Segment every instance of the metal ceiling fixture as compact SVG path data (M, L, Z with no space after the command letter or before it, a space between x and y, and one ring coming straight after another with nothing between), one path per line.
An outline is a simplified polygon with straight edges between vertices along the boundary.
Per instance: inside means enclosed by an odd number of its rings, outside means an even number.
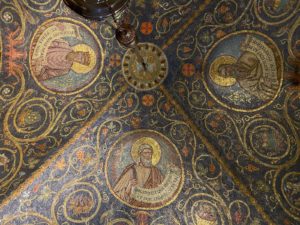
M116 29L115 34L116 32L116 38L120 44L127 48L135 48L137 43L137 38L136 33L134 27L127 22L125 22L124 17L129 4L129 0L64 0L67 6L68 6L74 11L80 15L88 19L101 21L105 20L107 22Z
M137 61L142 67L145 72L147 71L147 66L144 59L141 54L137 45L137 41L138 43L136 32L133 26L129 22L124 19L130 0L64 0L65 4L71 8L75 12L84 17L89 19L101 21L105 20L108 23L115 28L115 35L118 42L123 46L127 48L133 49L133 52L136 56Z
M128 6L130 0L64 0L65 4L71 8L74 11L80 15L89 19L101 21L106 19L110 17L120 18Z

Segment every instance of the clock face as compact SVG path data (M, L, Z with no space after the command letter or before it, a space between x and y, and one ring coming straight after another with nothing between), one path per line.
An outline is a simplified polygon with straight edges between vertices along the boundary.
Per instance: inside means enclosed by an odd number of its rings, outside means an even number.
M162 50L157 46L151 43L139 43L136 51L129 49L125 54L123 61L123 74L127 82L134 88L140 90L150 90L156 87L162 83L165 79L168 73L168 62L166 56ZM141 58L144 60L144 66L143 64ZM138 53L140 56L139 58Z

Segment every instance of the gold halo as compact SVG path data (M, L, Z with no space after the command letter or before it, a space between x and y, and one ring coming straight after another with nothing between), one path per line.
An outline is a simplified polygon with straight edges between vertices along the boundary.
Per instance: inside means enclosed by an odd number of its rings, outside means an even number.
M152 161L152 165L157 165L160 160L161 156L161 151L160 146L157 141L156 141L152 138L148 137L144 137L139 139L132 145L131 155L132 159L137 163L140 161L138 161L139 157L139 146L143 144L147 144L151 146L153 150Z
M89 46L85 44L79 44L74 46L71 48L75 51L79 51L88 52L90 56L90 63L89 65L85 65L75 62L73 63L72 68L73 71L79 74L85 74L89 72L95 67L96 63L96 55L93 49Z
M226 78L220 75L219 71L218 70L219 66L225 64L232 64L236 63L237 59L235 57L227 55L222 55L224 56L220 56L214 60L210 67L209 72L210 77L215 84L226 87L234 85L236 83L236 79L232 77L228 77Z

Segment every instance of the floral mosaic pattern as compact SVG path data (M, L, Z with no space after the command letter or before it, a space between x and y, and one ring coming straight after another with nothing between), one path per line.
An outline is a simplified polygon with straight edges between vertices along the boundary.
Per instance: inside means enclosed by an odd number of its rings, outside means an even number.
M115 41L113 28L107 23L87 20L70 11L61 0L51 0L44 2L32 0L1 0L0 5L0 160L0 224L232 224L275 224L294 225L300 223L299 120L299 40L300 36L299 1L235 0L210 1L176 0L132 1L128 13L128 20L137 29L140 41L155 46L166 55L167 79L152 90L135 89L124 77L123 55L127 52Z

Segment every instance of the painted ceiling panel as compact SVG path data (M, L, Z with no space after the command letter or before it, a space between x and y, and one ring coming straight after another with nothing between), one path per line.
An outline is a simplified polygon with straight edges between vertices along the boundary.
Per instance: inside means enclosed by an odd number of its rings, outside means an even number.
M39 1L33 0L14 1L0 0L0 199L0 224L193 224L197 225L234 224L275 224L294 225L300 223L299 126L299 37L299 15L300 1L222 1L162 0L144 1L132 1L126 18L137 30L139 42L138 48L147 65L146 70L141 66L132 50L123 48L115 39L114 30L108 23L87 20L74 13L60 0Z

